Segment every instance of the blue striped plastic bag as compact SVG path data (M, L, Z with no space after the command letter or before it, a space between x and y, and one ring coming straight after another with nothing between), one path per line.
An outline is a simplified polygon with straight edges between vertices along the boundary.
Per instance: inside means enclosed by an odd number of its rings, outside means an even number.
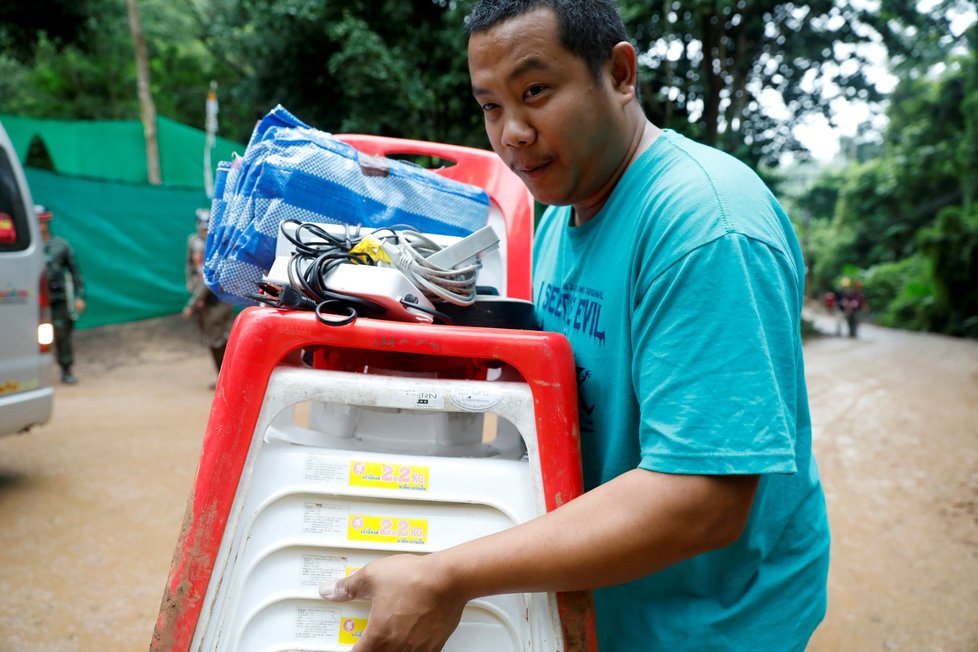
M247 297L273 264L280 223L288 219L313 222L360 225L370 228L408 226L422 232L459 236L467 235L487 224L489 201L484 189L446 178L412 164L398 160L368 156L329 134L307 126L279 105L257 124L244 155L218 166L205 256L204 277L208 286L222 301L242 305L254 303ZM378 162L385 173L377 175Z

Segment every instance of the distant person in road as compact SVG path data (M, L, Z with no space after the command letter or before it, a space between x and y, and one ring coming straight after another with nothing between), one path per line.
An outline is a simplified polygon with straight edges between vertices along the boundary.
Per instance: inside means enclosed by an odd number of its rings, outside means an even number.
M209 349L217 372L221 369L233 318L233 307L220 301L204 282L203 271L204 255L210 215L210 210L201 208L196 210L196 231L188 237L185 264L186 287L190 296L182 312L185 318L196 318L199 331L203 342Z
M39 222L45 250L49 294L55 338L54 342L56 355L61 372L61 381L72 386L78 382L73 372L74 356L72 337L75 322L86 308L84 282L72 247L65 239L52 234L50 224L53 218L53 212L40 205L35 205L34 210Z
M839 298L840 294L837 290L833 289L824 293L823 298L823 304L827 314L832 320L835 325L835 336L841 335L841 331L842 315L839 306Z
M848 328L849 337L854 338L858 337L858 330L863 313L867 305L863 289L862 281L857 280L843 291L841 299L841 308L844 313Z
M829 535L824 496L814 458L801 341L805 265L791 221L758 175L733 157L649 122L638 99L638 59L613 0L477 0L467 20L469 78L492 148L547 209L535 235L533 257L534 305L542 327L568 336L579 369L579 427L586 494L526 523L428 555L396 555L375 560L349 576L325 582L319 592L327 601L370 600L370 614L356 652L442 651L469 601L487 595L593 589L600 652L644 652L655 650L801 652L826 611ZM594 306L593 320L579 319L584 306Z

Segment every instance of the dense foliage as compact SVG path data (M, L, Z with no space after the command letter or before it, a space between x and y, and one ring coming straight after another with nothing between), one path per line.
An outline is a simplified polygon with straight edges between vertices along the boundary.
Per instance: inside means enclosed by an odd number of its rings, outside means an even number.
M361 132L484 146L486 140L469 90L463 29L464 7L452 2L385 0L326 2L302 0L267 1L212 0L209 20L198 23L213 52L227 60L240 62L242 77L230 87L233 102L249 106L254 118L265 112L279 102L313 125L332 132Z
M811 269L811 293L831 287L846 270L863 276L875 314L883 323L978 336L978 185L978 106L975 26L963 34L951 34L946 18L957 10L958 0L942 0L922 11L912 0L880 0L876 5L848 0L820 0L806 4L733 0L618 0L640 53L643 106L653 121L733 153L772 178L784 153L803 149L792 134L795 126L813 114L828 114L832 95L873 102L882 98L867 80L857 44L875 40L885 46L900 82L888 101L889 126L880 143L863 143L850 167L828 171L794 200ZM143 32L149 52L152 93L158 114L203 127L205 98L211 79L219 84L221 135L244 143L257 119L279 102L317 128L334 132L361 132L487 146L480 115L469 91L463 25L471 0L138 0ZM116 0L39 0L0 3L0 112L64 118L135 119L140 116L132 40L123 3Z
M821 0L805 4L766 1L668 2L661 3L637 2L623 3L640 50L652 53L643 71L647 91L643 100L648 115L658 125L673 126L706 143L731 152L751 164L777 164L784 152L805 150L792 134L793 128L813 112L831 117L822 91L833 84L843 96L871 101L878 99L875 89L864 77L865 62L854 46L867 40L863 12L846 1ZM762 94L786 107L783 117L775 118L766 109Z
M318 127L331 131L360 131L485 146L485 136L468 86L463 25L471 0L358 0L341 2L314 0L139 0L143 29L150 52L153 89L158 112L183 122L200 125L209 79L219 82L224 136L245 140L255 119L279 102ZM843 0L822 0L818 4L676 1L655 4L640 0L620 0L622 12L642 56L643 103L656 124L677 129L734 153L751 164L775 164L782 152L801 149L791 129L809 113L829 111L821 93L829 83L837 83L843 96L875 99L874 88L863 78L861 62L852 45L866 39L866 17ZM45 0L0 11L0 75L5 92L0 98L0 111L86 118L137 117L132 47L122 3L105 0ZM788 110L778 119L766 112L761 93L782 102Z
M883 324L978 337L978 47L978 26L974 25L958 37L938 40L944 51L955 53L936 65L925 55L898 68L902 78L891 96L887 113L889 120L880 157L822 176L800 201L813 209L806 235L812 263L812 287L818 291L829 289L845 273L861 276L876 317Z

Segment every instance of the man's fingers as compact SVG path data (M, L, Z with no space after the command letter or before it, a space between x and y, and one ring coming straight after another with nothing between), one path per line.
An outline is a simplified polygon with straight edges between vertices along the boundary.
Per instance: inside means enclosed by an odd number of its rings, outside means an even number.
M346 580L328 579L321 583L318 588L319 594L323 599L336 602L350 601L354 597L348 585L350 583Z

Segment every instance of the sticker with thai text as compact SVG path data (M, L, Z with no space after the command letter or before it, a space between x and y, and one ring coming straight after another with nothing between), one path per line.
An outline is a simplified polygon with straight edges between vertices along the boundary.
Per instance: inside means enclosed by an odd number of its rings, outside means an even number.
M339 640L339 644L344 645L353 645L357 643L362 636L367 624L367 619L363 618L342 618L340 623Z
M344 461L322 455L309 455L306 460L304 473L305 479L310 480L324 482L338 482L342 483L345 479L346 465Z
M425 466L380 463L374 462L352 461L350 465L349 476L349 486L355 486L388 489L400 489L418 491L427 491L429 479L429 467Z
M317 586L328 579L340 579L350 574L347 564L347 558L340 556L313 554L302 554L301 559L300 581L303 586Z
M335 608L298 606L296 610L296 617L295 632L298 639L312 639L330 642L336 639L340 629L340 610Z
M426 519L397 518L355 514L350 516L347 536L349 540L354 541L424 545L427 540L428 523Z
M303 532L323 534L341 534L346 524L349 512L346 506L327 503L308 501L303 504Z

